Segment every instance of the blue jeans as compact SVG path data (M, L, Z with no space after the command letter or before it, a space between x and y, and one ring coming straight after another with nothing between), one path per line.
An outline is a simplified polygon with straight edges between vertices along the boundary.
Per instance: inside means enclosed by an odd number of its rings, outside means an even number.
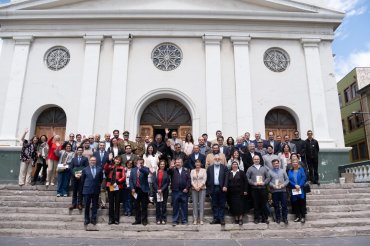
M179 217L180 215L181 217L181 223L183 223L183 224L188 222L188 194L181 191L172 191L173 212L173 223L178 223Z
M131 192L130 188L124 188L122 191L122 200L124 214L125 213L131 214L132 212L132 207Z
M280 215L282 212L282 218L283 220L287 219L288 210L287 207L287 192L274 192L273 194L272 192L272 196L275 212L276 220L280 220L281 219L281 215ZM281 210L280 208L281 205Z
M57 194L64 195L68 195L69 182L70 178L70 172L67 170L68 171L58 172L58 179L57 190Z
M224 220L224 212L226 200L226 193L221 190L223 189L219 186L214 186L213 190L210 195L211 195L212 202L212 206L213 216L214 220L220 221Z

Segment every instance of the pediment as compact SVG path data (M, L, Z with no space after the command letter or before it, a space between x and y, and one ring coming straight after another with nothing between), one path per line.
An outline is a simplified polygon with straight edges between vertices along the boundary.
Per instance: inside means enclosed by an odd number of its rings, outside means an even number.
M0 10L36 10L59 11L68 10L72 11L76 10L83 11L96 11L100 10L105 11L113 10L122 11L167 11L169 14L172 11L180 11L184 13L189 12L203 11L216 12L230 12L234 11L257 12L277 12L320 13L329 13L338 14L338 12L307 4L303 4L292 0L133 0L49 0L23 0L0 6Z

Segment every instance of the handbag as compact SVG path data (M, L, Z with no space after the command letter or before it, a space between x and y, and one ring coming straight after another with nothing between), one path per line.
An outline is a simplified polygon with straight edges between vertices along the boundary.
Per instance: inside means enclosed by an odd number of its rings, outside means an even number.
M311 191L310 185L308 181L304 184L304 185L303 189L305 193L310 193Z

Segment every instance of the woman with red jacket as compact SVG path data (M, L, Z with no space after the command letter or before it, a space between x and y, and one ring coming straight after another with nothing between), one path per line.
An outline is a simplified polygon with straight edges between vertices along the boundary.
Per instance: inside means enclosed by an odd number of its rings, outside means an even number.
M122 156L116 156L112 163L107 162L104 166L104 170L106 173L106 185L108 193L109 205L109 220L108 224L119 224L120 216L120 194L124 188L126 176L125 173L125 169L122 165Z
M59 135L55 135L54 133L54 136L48 140L48 142L49 150L47 159L48 159L47 177L46 182L46 186L49 186L50 183L53 187L55 185L54 182L56 170L59 158L56 154L56 149L60 149L61 147L60 141L61 139Z

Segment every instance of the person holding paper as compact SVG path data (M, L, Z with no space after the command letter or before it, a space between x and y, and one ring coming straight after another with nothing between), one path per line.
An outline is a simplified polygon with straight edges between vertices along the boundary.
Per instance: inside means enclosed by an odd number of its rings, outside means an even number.
M251 189L254 207L254 223L257 224L260 222L264 223L269 224L268 218L264 212L263 212L267 203L267 194L266 185L268 185L270 181L270 176L268 168L260 164L261 159L259 155L254 155L253 160L253 165L249 167L246 173L249 185L252 187Z
M59 157L59 161L57 167L58 176L57 193L57 197L64 196L62 197L67 197L68 195L70 179L70 170L69 170L71 162L75 154L72 150L72 146L71 144L67 142L67 143L63 144L62 149L61 151L58 147L55 151L55 155Z
M197 225L198 221L202 225L203 225L204 213L204 204L206 192L206 185L207 175L206 170L205 168L201 168L202 164L201 160L197 159L196 161L195 159L195 169L191 170L190 176L191 176L192 191L193 205L193 220L194 218L193 224Z
M288 216L287 200L287 194L286 187L289 183L289 180L286 171L280 168L280 163L278 159L273 159L271 162L273 167L270 171L271 180L269 186L270 184L270 190L272 194L273 203L275 209L276 223L280 224L281 220L281 216L284 223L288 225L287 214ZM280 208L281 205L281 210ZM282 212L282 217L281 215Z
M166 224L167 222L167 201L168 199L169 191L168 187L170 182L170 178L166 170L165 171L166 165L166 161L162 160L159 163L159 169L153 173L152 177L153 191L154 195L154 199L156 203L156 223L159 224Z
M136 162L136 167L131 170L130 178L129 180L131 191L133 196L136 200L135 207L136 212L135 221L132 225L137 225L142 223L144 226L148 224L147 214L149 198L149 186L148 182L149 168L145 167L143 158L138 158Z
M82 211L82 185L81 180L82 170L89 165L89 161L86 157L82 155L83 151L83 147L81 146L80 145L77 149L75 157L72 160L70 165L70 169L71 173L70 174L72 178L72 191L73 189L72 198L72 205L68 208L71 210L77 208Z
M106 187L108 192L109 208L109 220L108 224L120 224L120 195L125 183L126 176L125 169L122 165L122 156L117 156L113 159L113 163L107 162L104 166L104 170L107 174L106 181Z
M291 196L291 201L293 210L296 215L296 220L295 218L294 222L298 222L305 223L306 206L306 202L304 190L303 188L307 178L305 174L304 168L300 166L298 160L293 158L292 163L293 169L288 172Z

